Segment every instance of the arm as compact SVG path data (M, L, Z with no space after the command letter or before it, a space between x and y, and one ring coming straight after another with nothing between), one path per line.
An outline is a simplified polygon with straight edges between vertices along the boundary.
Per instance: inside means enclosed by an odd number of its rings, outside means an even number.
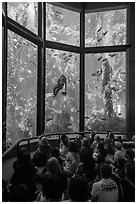
M92 188L91 195L91 201L93 202L97 202L98 200L98 188L97 183L94 183Z

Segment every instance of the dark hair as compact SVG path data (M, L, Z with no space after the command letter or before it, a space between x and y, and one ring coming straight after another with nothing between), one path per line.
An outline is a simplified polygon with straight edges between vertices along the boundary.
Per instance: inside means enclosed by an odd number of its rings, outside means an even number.
M104 142L99 142L97 146L100 154L104 157L106 156L106 151L104 147Z
M68 138L66 134L62 134L61 136L61 140L66 147L68 147Z
M105 164L101 166L100 171L102 178L106 178L106 179L111 177L112 173L112 169L110 165L109 164Z
M69 144L69 151L72 152L76 152L77 154L78 150L78 146L76 142L72 141L70 141Z
M135 155L134 151L130 148L126 150L126 156L127 154L130 159L134 159Z
M118 141L122 143L122 136L119 135L117 138L117 142Z
M47 171L53 175L54 176L59 175L61 171L61 168L59 163L57 159L58 158L52 157L48 159L47 164Z
M23 164L29 164L27 163L31 162L31 158L30 154L26 148L21 148L18 152L17 156L17 160L19 161Z
M113 131L109 130L107 132L107 137L113 140L114 140L114 135Z
M81 176L74 176L76 177L72 177L70 180L69 189L69 195L71 199L72 202L84 202L88 201L89 191L88 187L88 183L85 177Z

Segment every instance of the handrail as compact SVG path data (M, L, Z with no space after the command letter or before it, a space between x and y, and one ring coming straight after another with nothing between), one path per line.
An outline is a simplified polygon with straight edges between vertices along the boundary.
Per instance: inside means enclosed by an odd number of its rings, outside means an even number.
M40 139L40 141L42 137L48 137L56 135L60 136L59 137L59 144L60 142L60 137L62 134L71 135L71 134L73 135L80 134L78 135L87 134L91 134L93 133L92 129L91 131L82 131L72 132L68 132L48 133L46 134L44 130L44 133L38 136L33 137L29 138L25 138L18 141L13 145L6 151L3 153L2 158L4 158L12 149L17 148L17 152L18 152L20 144L21 143L25 141L28 141L27 146L28 150L30 150L30 141L33 140ZM132 136L136 134L134 133L119 132L115 132L114 135L123 135L128 136L126 135ZM105 132L96 132L96 134L101 134L103 135L108 133Z
M60 135L64 134L68 135L79 134L79 135L86 134L91 134L93 133L92 129L91 131L84 131L70 132L62 132L52 133L48 133L46 134L44 130L44 133L39 136L34 137L30 138L25 138L19 141L18 142L17 144L19 148L19 144L24 141L27 141L27 139L29 144L30 140L31 140L39 138L41 140L42 137L47 137L57 135L59 136L59 143L60 141ZM130 135L134 135L134 133L119 132L115 132L114 135L126 135L124 136ZM102 134L108 134L105 132L96 132L96 134L100 134L104 135ZM29 147L28 148L29 150Z

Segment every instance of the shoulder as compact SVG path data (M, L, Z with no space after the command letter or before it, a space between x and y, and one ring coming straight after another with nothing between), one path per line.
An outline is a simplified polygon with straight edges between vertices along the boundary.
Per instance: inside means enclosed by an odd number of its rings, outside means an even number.
M93 186L94 188L98 188L101 187L102 181L102 180L99 181L94 183Z

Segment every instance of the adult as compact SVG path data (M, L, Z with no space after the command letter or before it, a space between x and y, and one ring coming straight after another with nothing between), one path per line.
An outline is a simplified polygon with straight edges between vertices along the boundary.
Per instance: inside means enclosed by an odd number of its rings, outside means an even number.
M126 152L124 148L122 147L122 143L118 141L115 141L115 145L116 151L114 155L114 163L115 165L117 161L120 157L121 158L125 159L125 156Z
M91 146L91 147L93 150L94 151L97 145L100 141L100 136L99 135L95 135L94 138L94 140Z
M36 152L34 154L32 158L32 161L36 167L42 167L46 165L47 161L51 156L50 152L51 148L47 138L45 137L44 137L40 140L39 140L38 144L38 148Z
M68 176L71 176L76 173L76 171L80 163L80 157L78 149L78 146L76 142L72 141L70 141L69 146L69 151L67 155L65 163L64 170Z
M67 179L63 172L62 173L61 168L58 161L55 157L51 157L47 162L47 172L43 175L43 179L42 186L43 197L45 201L61 201L63 194L67 188Z
M66 157L67 153L68 153L69 145L69 139L66 134L62 134L61 137L60 145L59 146L59 150L60 154L62 157Z
M67 191L69 191L70 201L73 202L84 202L88 201L89 197L88 190L88 183L85 177L81 176L77 176L77 175L73 177L70 180L69 186L69 190Z
M31 159L31 157L29 153L25 148L21 148L18 153L17 158L17 159L13 164L14 173L13 174L10 180L11 185L12 185L11 189L12 189L16 186L22 184L26 185L28 187L29 191L30 198L33 200L35 195L36 189L35 181L36 175L36 171L35 167L32 162Z
M127 166L125 170L126 178L122 180L121 185L122 183L123 195L123 200L121 201L126 202L135 202L135 166Z
M81 163L82 161L83 163L83 158L85 153L87 152L91 152L90 153L92 157L93 152L93 148L92 150L90 143L90 138L88 138L84 137L81 142L80 156Z
M134 162L135 156L135 155L134 151L130 148L126 150L126 156L125 154L126 160L125 167L130 166L135 166L135 160Z
M117 202L118 200L118 187L116 183L112 178L111 180L112 171L111 167L107 164L105 164L101 167L100 171L101 169L101 180L97 182L94 183L92 189L91 193L92 197L92 201L95 202L95 201L100 202Z

